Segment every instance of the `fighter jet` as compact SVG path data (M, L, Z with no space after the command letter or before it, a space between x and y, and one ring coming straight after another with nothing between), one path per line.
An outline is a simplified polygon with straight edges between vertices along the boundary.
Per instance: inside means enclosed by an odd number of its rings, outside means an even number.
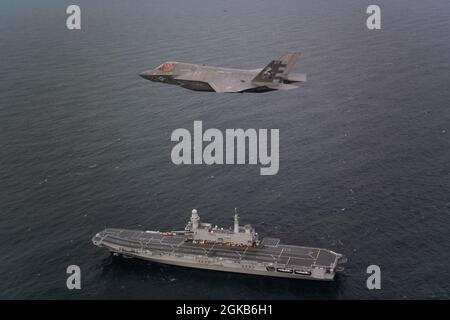
M275 90L288 90L298 88L292 83L297 83L306 82L306 74L291 74L290 72L300 55L300 53L286 53L277 60L272 60L266 67L257 69L239 69L216 67L172 61L166 62L154 69L143 72L140 76L150 81L176 85L195 91L224 92L238 93L249 92L265 92Z

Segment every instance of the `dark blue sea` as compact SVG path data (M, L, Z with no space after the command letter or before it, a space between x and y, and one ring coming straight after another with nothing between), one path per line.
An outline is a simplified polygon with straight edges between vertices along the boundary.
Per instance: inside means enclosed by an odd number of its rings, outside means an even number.
M206 299L449 299L450 293L450 3L446 0L380 0L382 30L368 30L366 25L368 1L239 0L100 1L2 0L0 10L0 298L69 299L87 298ZM261 236L280 237L284 243L328 248L349 257L345 271L330 283L286 280L171 267L135 260L116 258L91 244L91 236L106 227L152 230L182 230L193 208L197 208L202 220L229 227L237 206L243 222L252 224ZM144 80L137 75L168 60L238 68L261 68L288 50L303 52L294 71L308 73L308 81L298 89L257 94L224 94L197 92ZM203 128L278 128L280 132L280 169L277 175L261 176L257 165L174 165L171 160L171 132L179 127L193 130L193 120L203 120ZM66 27L66 7L72 3L81 6L81 30L69 31ZM66 289L66 267L73 264L81 267L81 290ZM367 266L375 264L381 267L381 290L367 290Z

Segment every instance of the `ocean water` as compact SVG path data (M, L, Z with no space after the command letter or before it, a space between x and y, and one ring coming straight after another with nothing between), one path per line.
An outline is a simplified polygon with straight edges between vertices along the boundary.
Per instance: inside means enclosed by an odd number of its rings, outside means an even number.
M0 298L43 298L254 299L387 299L449 298L450 294L450 74L450 6L448 0L379 0L383 29L370 32L366 27L366 8L371 3L363 1L249 0L91 1L77 0L83 18L81 31L66 30L66 9L73 1L3 0L0 5ZM91 244L90 237L105 227L168 230L183 228L192 208L197 208L202 220L228 227L237 206L243 223L251 223L262 236L280 237L284 243L323 247L345 254L349 260L343 273L332 283L287 280L186 269L117 258ZM259 68L286 51L303 52L295 71L308 73L308 82L296 90L258 94L227 94L203 93L146 81L137 74L169 60L242 68ZM259 176L259 166L175 166L170 159L170 133L177 128L193 129L193 120L202 120L204 128L280 128L280 170L276 176ZM66 289L66 267L73 264L81 266L81 290ZM366 289L366 267L375 264L381 267L381 290Z

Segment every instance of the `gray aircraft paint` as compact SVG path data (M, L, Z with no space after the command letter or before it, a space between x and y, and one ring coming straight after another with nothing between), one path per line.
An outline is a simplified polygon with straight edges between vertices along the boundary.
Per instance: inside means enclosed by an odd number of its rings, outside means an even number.
M277 60L271 61L265 68L259 69L238 69L217 67L195 64L172 61L166 62L154 69L142 72L140 76L150 81L178 85L184 88L196 91L223 92L231 92L235 93L248 92L263 92L275 90L289 90L299 87L291 83L306 82L306 74L295 74L289 76L291 70L300 56L300 53L286 53Z

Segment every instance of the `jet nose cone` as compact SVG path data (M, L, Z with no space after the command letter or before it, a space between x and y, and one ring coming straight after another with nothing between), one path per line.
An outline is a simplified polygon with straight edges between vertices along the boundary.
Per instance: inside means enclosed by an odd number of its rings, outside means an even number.
M140 76L145 79L150 80L150 79L152 75L152 71L150 70L146 71L145 71L139 74L139 76Z

